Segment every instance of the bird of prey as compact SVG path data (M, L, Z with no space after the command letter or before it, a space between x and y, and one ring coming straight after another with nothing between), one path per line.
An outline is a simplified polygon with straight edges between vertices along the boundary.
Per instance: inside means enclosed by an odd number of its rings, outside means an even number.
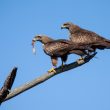
M51 68L49 72L53 72L51 71L55 72L55 70L54 68L55 66L56 68L58 57L60 57L62 62L62 69L63 67L63 63L66 62L68 55L73 53L77 54L81 56L87 54L85 50L86 49L90 49L86 46L78 45L74 43L71 42L71 41L63 39L54 40L51 38L47 36L42 35L38 35L34 37L32 41L33 48L36 41L38 41L42 43L43 45L43 49L45 53L51 57L52 65L54 66L52 69Z
M65 29L64 28L69 30L70 36L70 40L74 43L82 44L90 46L91 49L92 47L93 51L94 52L95 52L97 48L98 49L102 49L100 50L106 49L110 49L110 40L107 39L102 37L102 36L99 35L94 32L87 30L82 28L77 25L74 24L70 22L66 22L68 23L64 23L61 27L61 29Z

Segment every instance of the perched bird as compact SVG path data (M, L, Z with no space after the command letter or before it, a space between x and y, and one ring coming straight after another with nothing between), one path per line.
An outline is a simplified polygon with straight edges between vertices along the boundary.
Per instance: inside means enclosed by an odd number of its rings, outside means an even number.
M67 58L69 54L73 53L77 54L81 56L87 54L85 50L85 49L89 49L87 46L77 45L74 43L74 45L71 41L63 39L55 40L54 40L51 38L47 36L42 35L38 35L34 37L32 41L33 48L36 41L38 41L42 43L43 45L43 49L45 53L51 57L52 64L55 68L57 64L58 57L60 57L62 61L62 66L63 68L63 63L66 62ZM54 71L55 72L54 68L53 68L48 72L50 72Z
M70 40L74 43L82 44L87 45L94 50L92 51L95 52L97 48L98 49L102 49L100 50L106 49L110 49L110 40L107 39L102 37L102 36L99 35L94 32L84 29L70 22L66 22L68 23L64 23L61 27L61 29L65 29L64 28L69 30L70 36Z

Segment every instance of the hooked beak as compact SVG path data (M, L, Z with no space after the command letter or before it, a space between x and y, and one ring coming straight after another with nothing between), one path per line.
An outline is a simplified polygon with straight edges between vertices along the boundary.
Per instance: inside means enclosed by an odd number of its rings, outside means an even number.
M33 47L36 41L35 37L33 40L32 38L32 45Z
M66 28L63 24L61 27L61 29L65 29Z

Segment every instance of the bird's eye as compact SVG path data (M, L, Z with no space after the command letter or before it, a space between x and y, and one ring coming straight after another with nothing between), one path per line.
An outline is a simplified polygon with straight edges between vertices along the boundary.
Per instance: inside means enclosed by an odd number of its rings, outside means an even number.
M37 35L36 37L37 39L41 39L41 36Z
M41 36L38 36L38 38L41 38Z
M65 22L64 26L68 25L66 24Z
M68 27L69 25L69 23L65 23L64 26Z

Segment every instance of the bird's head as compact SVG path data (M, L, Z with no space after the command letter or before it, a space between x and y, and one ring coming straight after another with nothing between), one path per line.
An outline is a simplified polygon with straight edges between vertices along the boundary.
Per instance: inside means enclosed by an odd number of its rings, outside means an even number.
M47 36L43 35L36 35L32 40L33 52L34 54L35 52L35 45L34 47L35 43L36 42L38 41L45 45L46 44L52 41L53 41L53 39Z
M35 43L35 42L39 41L42 42L42 35L37 35L32 39L32 43L33 49L32 50L34 54L36 54Z
M70 22L68 22L64 23L61 27L61 29L68 29L72 26L74 26L74 24Z
M47 36L43 35L37 35L33 38L32 43L33 46L36 41L40 41L41 43L45 44L52 41L53 39Z
M61 29L67 29L71 32L70 33L76 32L74 31L79 30L80 27L70 22L68 22L64 23L61 27Z
M40 35L36 35L32 40L33 44L34 43L37 41L41 41L42 40L42 36Z

